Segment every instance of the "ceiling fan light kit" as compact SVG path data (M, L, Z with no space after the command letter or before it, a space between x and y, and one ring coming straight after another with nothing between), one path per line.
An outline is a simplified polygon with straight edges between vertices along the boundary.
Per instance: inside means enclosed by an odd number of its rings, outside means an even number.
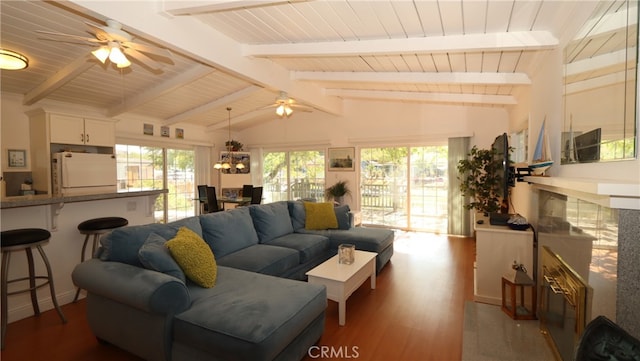
M113 63L119 68L125 68L131 65L131 62L127 58L120 48L120 46L115 42L109 42L108 46L102 46L98 49L91 52L103 65L106 61L108 59Z
M28 67L29 61L27 57L17 52L6 49L0 49L0 69L9 70L20 70L24 69Z
M285 117L283 116L289 117L293 112L293 110L289 105L285 104L280 104L276 109L276 114L281 117Z

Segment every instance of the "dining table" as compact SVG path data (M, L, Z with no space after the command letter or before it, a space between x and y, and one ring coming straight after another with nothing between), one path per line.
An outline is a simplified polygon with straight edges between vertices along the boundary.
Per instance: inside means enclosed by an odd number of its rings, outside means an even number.
M220 204L224 205L228 203L229 204L233 204L242 206L247 205L251 203L251 197L231 197L219 196L217 200Z

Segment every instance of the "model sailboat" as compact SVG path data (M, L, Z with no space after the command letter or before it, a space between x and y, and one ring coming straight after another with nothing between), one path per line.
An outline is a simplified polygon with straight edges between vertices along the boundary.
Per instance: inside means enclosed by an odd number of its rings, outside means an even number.
M532 161L529 167L534 175L544 175L546 171L552 166L554 162L551 158L551 153L550 146L545 126L546 124L546 116L542 124L538 137L535 150L533 156Z

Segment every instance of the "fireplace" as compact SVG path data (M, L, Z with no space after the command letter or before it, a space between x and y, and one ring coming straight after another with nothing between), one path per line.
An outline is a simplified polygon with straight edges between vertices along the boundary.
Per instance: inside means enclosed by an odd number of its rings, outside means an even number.
M577 259L589 259L587 269L588 277L581 275L593 289L591 317L596 318L600 315L604 315L635 338L640 339L640 263L640 221L640 184L636 175L628 174L628 180L606 179L606 171L601 173L595 172L600 178L541 177L531 176L524 177L531 187L521 187L522 193L531 195L528 218L539 232L538 252L545 244L566 261L574 253L585 253ZM595 238L591 242L582 242L577 235ZM563 244L570 252L556 250ZM580 273L579 266L571 265ZM564 241L556 242L557 238Z
M618 214L617 210L569 196L542 190L539 193L538 225L538 260L539 314L541 330L548 336L548 340L559 357L564 360L572 360L574 351L585 326L595 317L602 315L616 322L616 303L611 301L616 298L618 249Z
M550 340L550 344L558 356L564 360L573 360L573 352L578 343L584 329L591 318L590 316L593 290L578 273L573 270L565 261L547 246L543 246L541 254L540 265L542 272L540 283L541 294L540 299L540 326L543 332Z

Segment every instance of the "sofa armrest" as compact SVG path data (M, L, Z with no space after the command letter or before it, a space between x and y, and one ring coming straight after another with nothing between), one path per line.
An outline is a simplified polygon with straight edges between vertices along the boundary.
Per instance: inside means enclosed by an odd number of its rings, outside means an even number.
M189 292L185 284L180 280L166 274L118 262L106 262L94 258L76 266L72 273L72 279L75 285L97 295L149 312L167 314L176 314L190 308L191 302Z

